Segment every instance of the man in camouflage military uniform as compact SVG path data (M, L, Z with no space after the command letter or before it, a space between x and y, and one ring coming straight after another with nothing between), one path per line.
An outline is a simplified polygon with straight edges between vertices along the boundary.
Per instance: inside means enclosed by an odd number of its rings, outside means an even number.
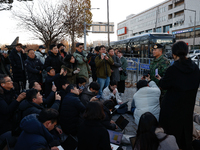
M163 53L163 46L159 44L155 44L157 45L154 45L153 52L153 56L155 57L153 61L151 61L150 68L150 79L153 81L159 86L158 84L159 80L157 78L156 80L155 74L155 70L158 69L158 73L161 77L164 76L166 70L169 66L170 64L169 60L165 57L164 56L162 53ZM166 91L161 90L161 95L160 99L161 101L163 97L166 92Z

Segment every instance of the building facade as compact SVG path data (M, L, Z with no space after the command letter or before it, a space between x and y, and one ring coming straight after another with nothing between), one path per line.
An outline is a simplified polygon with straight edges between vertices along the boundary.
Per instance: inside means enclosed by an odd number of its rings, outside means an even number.
M166 33L175 34L176 36L176 41L180 41L180 40L184 41L188 44L190 49L195 45L194 48L196 49L200 48L200 0L167 0L163 2L136 15L132 14L126 17L126 20L123 21L117 24L117 32L118 40L120 40L128 38L137 35L145 33L150 33L154 32L161 33Z

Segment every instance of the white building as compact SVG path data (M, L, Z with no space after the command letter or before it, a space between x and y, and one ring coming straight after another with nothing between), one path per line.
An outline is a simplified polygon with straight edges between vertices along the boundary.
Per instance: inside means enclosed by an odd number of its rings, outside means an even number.
M135 35L146 33L156 32L171 33L176 35L176 41L180 40L185 41L190 47L193 45L194 37L194 33L195 35L195 48L200 48L200 0L167 0L163 2L138 14L134 15L134 14L127 16L125 20L117 24L117 29L118 40L126 39Z

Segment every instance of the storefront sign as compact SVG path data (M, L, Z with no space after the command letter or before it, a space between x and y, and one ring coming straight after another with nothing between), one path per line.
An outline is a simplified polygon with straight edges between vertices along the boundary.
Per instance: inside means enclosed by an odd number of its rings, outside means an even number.
M189 29L183 30L172 32L172 34L179 34L188 32L192 32L193 30L193 28L191 28Z
M127 34L127 27L124 27L117 30L117 35L120 36L126 34Z

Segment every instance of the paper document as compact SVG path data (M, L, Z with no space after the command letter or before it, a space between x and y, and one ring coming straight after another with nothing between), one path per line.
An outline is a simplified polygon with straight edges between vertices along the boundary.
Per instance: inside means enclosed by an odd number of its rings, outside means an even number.
M117 150L119 146L114 144L110 144L112 148L112 150Z
M64 150L62 146L60 146L56 147L60 150Z

